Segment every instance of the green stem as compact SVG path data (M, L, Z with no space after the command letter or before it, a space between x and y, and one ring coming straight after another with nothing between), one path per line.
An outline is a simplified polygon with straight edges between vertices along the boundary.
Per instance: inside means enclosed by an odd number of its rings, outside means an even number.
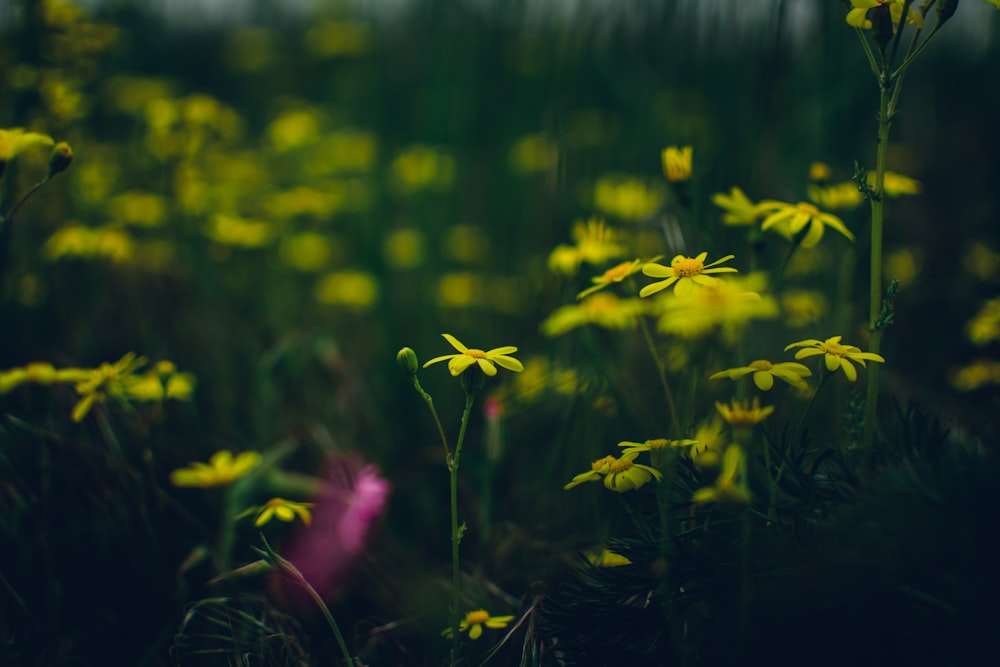
M673 431L679 429L680 425L672 392L666 377L664 364L660 358L656 350L655 344L647 323L644 317L639 317L640 325L645 341L656 366L659 378L664 391L665 396L671 419L671 424L668 433Z
M451 453L448 445L447 440L442 424L434 406L432 397L424 390L420 384L415 373L411 377L415 389L421 396L427 405L431 413L434 420L445 452L446 460L451 460Z
M0 215L0 229L5 224L11 221L14 215L27 201L34 193L42 187L50 180L50 176L47 176L37 183L21 197L5 215Z
M796 425L795 431L793 433L793 437L795 440L800 439L805 420L815 402L816 398L827 379L832 373L824 368L821 375L819 384L811 396Z
M463 531L458 522L458 474L462 449L469 419L475 396L474 392L467 390L465 406L462 416L459 434L455 449L454 456L450 456L447 460L450 478L451 538L452 546L452 664L456 664L459 648L459 626L461 615L459 547ZM479 372L476 368L466 372Z

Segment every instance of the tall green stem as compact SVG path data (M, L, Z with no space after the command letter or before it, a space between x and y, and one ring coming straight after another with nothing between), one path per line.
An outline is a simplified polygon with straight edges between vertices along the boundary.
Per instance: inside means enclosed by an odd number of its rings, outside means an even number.
M663 388L671 419L671 423L670 427L671 431L677 430L680 426L672 391L667 380L665 370L665 366L656 350L656 347L647 323L644 318L640 318L640 326L646 343L655 363L660 381Z
M451 531L452 549L452 665L457 661L459 648L459 626L461 614L459 547L464 527L460 527L458 520L458 474L461 454L467 427L475 395L473 391L467 390L465 406L462 416L460 430L453 455L447 460L450 478ZM478 372L476 368L467 372Z

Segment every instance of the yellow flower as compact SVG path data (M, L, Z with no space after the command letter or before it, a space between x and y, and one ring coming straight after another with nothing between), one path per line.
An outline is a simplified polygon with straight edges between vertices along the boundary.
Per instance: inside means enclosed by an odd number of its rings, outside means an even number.
M726 441L723 431L723 421L716 415L700 424L694 435L695 444L688 451L693 462L698 468L709 468L717 466L721 460L726 446Z
M545 335L551 337L562 335L575 328L589 324L593 324L604 328L621 330L633 328L642 314L647 311L647 305L638 299L621 299L609 293L601 293L589 296L577 304L567 305L556 310L542 323L541 328Z
M615 457L611 456L606 456L591 463L591 470L585 472L577 475L568 483L564 486L564 490L568 490L580 484L591 481L596 481L609 472L611 464L615 462Z
M733 186L729 195L722 193L717 193L712 196L712 203L726 211L722 218L723 223L727 225L750 225L755 223L759 216L757 205L752 202L739 187Z
M188 467L175 470L169 475L174 486L193 487L205 487L227 485L242 477L260 463L261 455L253 451L242 452L234 458L230 450L221 450L212 455L208 464L197 462Z
M665 197L660 185L647 183L638 178L620 175L609 175L599 178L594 187L593 200L595 208L610 215L626 220L644 220L651 216L662 204Z
M890 15L894 26L900 23L904 4L904 0L851 0L852 7L846 18L846 22L853 27L867 29L872 29L872 21L867 18L868 10L879 7L889 6ZM907 23L912 24L919 28L923 28L923 16L911 6L907 18Z
M854 236L837 216L820 211L815 205L805 202L793 204L772 200L766 200L759 203L759 208L766 216L760 228L767 230L773 227L775 231L791 240L802 230L808 228L800 243L803 248L811 248L818 244L827 225L853 241Z
M818 205L826 209L839 210L847 210L855 208L864 201L864 196L854 182L845 182L826 186L814 184L808 186L807 191L809 198Z
M484 626L491 629L502 629L506 627L514 617L513 615L503 616L492 616L486 611L482 609L471 611L466 614L464 619L460 621L459 628L459 632L465 632L467 629L469 637L474 640L479 638L482 635ZM446 628L441 634L446 637L453 637L453 628Z
M796 347L804 348L795 353L795 359L801 359L812 356L825 355L825 364L828 371L833 372L840 368L852 383L857 379L857 372L851 361L857 363L864 367L866 360L884 363L884 358L879 354L861 351L859 347L840 344L841 336L835 336L822 341L815 339L809 339L786 345L785 352Z
M620 458L615 459L609 464L607 473L604 477L604 486L608 489L620 493L639 489L654 478L658 481L662 480L662 474L654 468L643 464L634 464L634 459L638 456L639 451L625 451Z
M737 272L736 268L717 266L735 257L728 255L707 265L704 262L707 257L707 252L703 252L694 258L677 255L672 259L669 267L653 262L645 264L642 268L643 274L652 277L666 279L646 285L640 291L640 297L645 297L663 290L672 285L676 295L683 296L690 292L696 284L704 286L717 284L721 280L706 274Z
M549 258L548 263L551 270L570 275L574 274L581 263L585 262L594 265L603 264L612 259L617 259L626 254L626 248L619 243L620 234L615 230L607 226L603 220L594 218L585 222L577 220L572 231L572 237L576 245L571 246L563 244L554 249Z
M812 375L809 368L802 364L794 362L781 362L774 364L766 360L757 360L744 367L732 368L712 374L709 379L716 379L727 377L735 381L752 372L755 385L762 391L769 391L773 386L775 377L780 379L797 388L804 389L808 385L801 379Z
M811 164L809 170L809 180L816 182L824 182L830 180L831 171L828 164L817 161Z
M623 262L607 270L602 275L592 279L594 285L582 291L577 295L577 299L581 299L602 289L612 284L621 282L630 276L638 272L643 264L642 260L636 259L630 262ZM649 261L655 261L661 258L657 257Z
M50 136L35 132L26 132L21 128L0 129L0 164L8 161L26 149L34 145L52 146L55 142Z
M623 448L623 454L658 451L665 449L677 447L685 447L699 444L696 440L688 439L680 439L674 440L662 438L646 440L642 443L627 441L619 442L618 446Z
M989 4L990 4L994 6L999 10L1000 10L1000 0L984 0Z
M759 398L754 397L753 402L732 400L728 405L720 402L716 402L717 411L729 425L739 428L746 428L760 423L774 411L774 406L760 407Z
M253 525L260 527L268 523L273 517L285 522L292 522L297 516L308 526L311 522L312 518L310 510L316 504L290 501L282 498L272 498L265 503L263 507L257 509L257 515Z
M473 365L477 365L484 374L491 377L497 374L497 366L516 372L522 372L524 368L520 361L507 355L517 352L517 348L513 346L506 346L484 351L480 349L469 348L464 345L453 336L445 333L441 335L460 353L439 356L430 360L423 365L424 368L441 361L448 360L448 368L451 375L456 377Z
M125 399L127 391L127 385L139 381L132 373L144 364L146 360L129 352L113 364L105 363L93 370L88 370L86 376L77 383L75 390L82 397L72 410L72 421L77 422L82 421L94 404L104 402L109 396L120 399Z
M701 488L694 493L692 501L696 503L704 503L711 502L743 505L749 502L750 494L743 480L744 475L742 473L744 459L742 449L739 445L733 444L726 448L723 458L722 469L715 482L714 486Z
M695 338L709 334L718 329L730 339L734 340L740 328L750 320L775 318L778 314L778 305L771 295L762 296L759 292L765 287L765 280L762 274L752 274L743 280L733 279L708 286L674 298L660 300L658 305L661 310L657 328L664 333L672 333L687 338Z
M606 548L604 548L599 551L595 551L587 552L586 556L588 561L593 565L597 567L617 567L631 564L631 561L626 557L611 551Z
M915 195L920 193L922 189L922 184L918 181L910 177L895 172L887 171L884 176L884 183L883 185L884 193L888 196ZM867 177L869 186L874 187L876 175L874 172L868 172Z
M668 181L675 182L685 181L690 178L692 170L693 149L691 145L680 148L673 145L662 150L661 156L664 173Z
M781 295L781 308L785 315L787 326L794 328L802 327L817 322L829 308L825 297L821 292L805 290L789 290Z

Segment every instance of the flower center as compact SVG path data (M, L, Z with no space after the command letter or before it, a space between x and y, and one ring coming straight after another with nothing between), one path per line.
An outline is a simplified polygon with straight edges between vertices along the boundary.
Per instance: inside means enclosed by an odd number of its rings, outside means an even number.
M605 467L610 465L614 463L615 461L614 457L610 456L606 456L592 463L592 471L599 471Z
M480 349L469 348L463 353L468 356L472 357L476 359L486 359L487 357L486 353Z
M818 347L827 354L828 354L844 358L850 350L850 348L838 343L824 342Z
M651 449L662 449L666 447L670 441L666 439L660 438L658 439L651 439L647 440L644 444Z
M606 294L597 294L586 300L585 304L587 313L592 316L598 316L612 311L616 309L619 303L617 298L612 295Z
M703 262L695 258L683 257L679 257L672 261L671 266L676 277L689 277L695 275L700 274L704 268Z
M610 466L608 474L614 474L622 472L632 467L634 463L630 460L626 459L615 459Z
M797 204L797 208L800 212L808 214L810 217L814 217L820 213L819 209L815 206L809 203L805 202L801 202Z
M471 625L485 623L489 618L489 613L484 610L475 610L477 611L467 612L466 619L467 623Z
M620 282L626 278L630 273L633 263L627 261L609 269L603 274L603 279L608 282Z
M756 371L768 371L772 369L772 363L766 360L756 360L749 364L749 367Z

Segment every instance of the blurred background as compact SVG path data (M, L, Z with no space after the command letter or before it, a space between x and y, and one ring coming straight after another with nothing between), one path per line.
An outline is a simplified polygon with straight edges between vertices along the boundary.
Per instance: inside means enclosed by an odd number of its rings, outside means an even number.
M265 451L282 441L298 444L287 466L316 474L326 453L350 450L379 465L396 489L375 558L358 577L366 584L337 603L357 612L352 632L407 618L414 636L437 634L437 626L420 627L447 573L447 477L433 422L394 360L400 346L412 346L422 361L451 351L439 334L449 332L471 347L516 346L528 372L491 381L485 391L501 402L503 418L492 422L477 411L471 424L462 493L471 533L462 544L469 569L517 599L551 576L563 559L612 532L619 517L597 501L561 492L561 486L618 439L645 439L656 417L609 402L594 353L617 345L611 335L544 337L538 324L603 270L566 275L549 268L551 250L571 241L575 222L599 218L628 233L636 256L736 253L743 231L724 226L710 196L739 185L753 200L805 201L813 162L829 164L832 181L850 181L855 161L873 168L878 90L854 31L843 22L847 6L838 0L514 1L471 0L42 2L0 2L0 127L24 127L71 143L75 162L30 200L0 235L0 369L46 360L58 366L96 366L131 351L195 374L198 384L192 403L168 403L150 417L70 424L73 392L32 386L3 396L0 509L5 516L0 627L13 664L172 664L169 654L185 603L201 594L205 577L178 575L179 564L212 533L212 497L169 488L168 472L222 449ZM962 384L958 370L996 351L969 341L967 323L1000 286L998 225L1000 12L980 0L967 0L907 74L889 153L889 168L922 182L921 194L888 202L886 230L887 276L901 279L895 323L883 342L889 392L921 403L968 438L993 435L999 371ZM860 340L866 315L866 206L840 213L857 237L846 340ZM4 211L45 173L45 151L27 151L9 164L0 187ZM457 383L439 366L420 374L453 438L464 398ZM667 145L694 146L694 174L683 191L667 186L659 154ZM800 339L835 335L823 318L802 329ZM656 379L641 362L633 389L639 397ZM671 210L689 211L678 235ZM411 649L412 665L438 649Z

